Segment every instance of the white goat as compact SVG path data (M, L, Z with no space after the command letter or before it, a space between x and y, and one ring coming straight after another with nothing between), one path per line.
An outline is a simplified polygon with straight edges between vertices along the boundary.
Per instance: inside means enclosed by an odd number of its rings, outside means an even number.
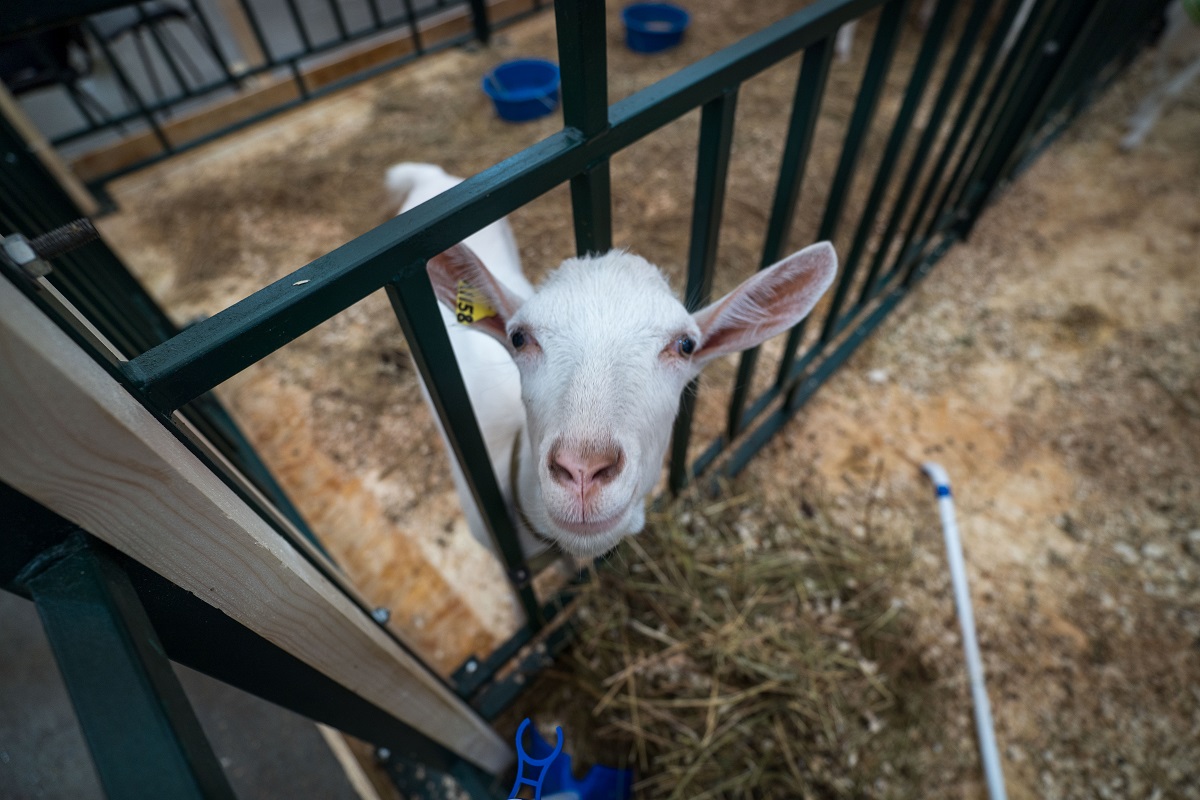
M524 276L511 228L503 218L429 261L428 270L500 486L514 514L527 555L544 548L548 539L578 557L600 555L644 526L644 500L657 484L683 389L710 360L756 345L796 324L808 314L833 281L837 266L835 250L829 242L812 245L748 279L730 294L691 315L671 291L660 269L640 257L617 249L604 255L567 259L535 290ZM404 212L461 182L434 165L400 163L389 170L386 183ZM454 478L473 535L490 547L479 510L475 506L456 462Z

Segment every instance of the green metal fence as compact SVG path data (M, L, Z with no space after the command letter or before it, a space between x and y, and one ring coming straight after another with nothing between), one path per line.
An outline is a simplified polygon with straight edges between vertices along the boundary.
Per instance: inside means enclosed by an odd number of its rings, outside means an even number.
M156 314L133 311L148 301L101 244L69 257L55 280L119 332L130 328L124 315L157 322L126 343L139 355L116 369L119 379L169 426L176 410L210 423L214 409L197 405L214 387L382 287L388 296L528 620L526 627L496 653L470 661L454 676L453 685L485 718L492 718L517 695L520 681L494 678L554 618L562 604L540 606L474 419L425 268L428 259L564 182L569 181L577 252L605 251L611 244L611 204L610 157L689 112L701 110L686 298L694 306L706 301L712 283L739 86L791 55L803 53L759 265L766 267L779 259L789 235L829 77L835 34L841 25L871 14L876 22L868 58L815 239L842 241L842 273L823 312L790 332L769 389L752 398L749 390L762 358L756 350L742 355L723 432L690 464L687 459L696 388L684 394L671 452L669 487L673 492L697 477L736 474L857 348L949 248L966 237L988 202L1068 123L1144 43L1147 29L1166 3L1111 0L1038 0L1021 29L1011 31L1023 0L940 1L921 41L861 207L850 213L849 197L890 75L904 20L907 0L823 0L613 105L608 105L604 4L601 0L560 0L555 6L563 85L564 129L184 331L172 331ZM25 153L0 181L4 226L33 235L72 216L62 198L50 202ZM369 738L398 730L365 711L339 715L335 724ZM555 626L546 647L521 655L515 675L537 670L567 638L567 628ZM291 672L285 670L283 704L304 705L286 688ZM33 194L37 213L15 210ZM236 670L211 666L236 682Z

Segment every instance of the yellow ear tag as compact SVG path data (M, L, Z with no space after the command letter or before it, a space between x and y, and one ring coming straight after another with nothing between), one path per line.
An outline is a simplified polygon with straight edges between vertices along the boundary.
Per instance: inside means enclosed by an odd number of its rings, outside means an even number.
M457 284L456 306L457 312L457 321L461 324L469 325L481 320L497 315L497 311L491 307L485 295L480 291L461 279Z

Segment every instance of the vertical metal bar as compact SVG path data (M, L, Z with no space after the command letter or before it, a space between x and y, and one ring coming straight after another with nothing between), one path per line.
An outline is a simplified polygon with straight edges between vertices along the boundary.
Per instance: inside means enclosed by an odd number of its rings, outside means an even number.
M61 544L35 559L17 579L34 600L106 793L114 797L233 798L233 793L127 575L112 561L103 545L90 541L78 531Z
M135 29L131 34L132 41L146 70L148 79L157 102L155 107L162 108L165 104L165 97L163 89L153 65L144 41L142 29Z
M570 180L570 186L577 254L581 256L606 252L612 248L611 231L611 187L609 163L607 159Z
M805 51L795 91L790 122L759 268L764 269L777 262L788 239L819 115L819 110L827 82L834 49L831 38L826 37L807 47ZM756 347L742 353L728 411L727 438L732 441L741 431L745 422L742 417L752 384L760 348Z
M191 12L200 25L203 36L203 42L216 61L227 82L236 86L241 84L234 75L228 61L221 48L206 14L200 6L197 0L187 0Z
M939 0L907 85L902 102L878 166L874 182L860 217L858 226L848 255L843 262L841 275L831 301L820 336L821 343L830 341L843 326L844 321L840 316L843 305L852 287L859 263L866 248L894 169L910 129L914 117L923 98L953 12L955 0ZM878 245L880 250L886 250L888 241L884 238ZM937 125L931 120L930 125Z
M166 152L171 153L174 148L138 93L125 72L113 55L109 46L90 22L85 23L94 41L98 44L104 57L125 93L133 102L141 116L154 133L155 137Z
M1063 62L1067 49L1060 39L1072 40L1084 23L1089 9L1103 8L1105 0L1095 5L1089 0L1064 0L1055 6L1011 92L1005 103L973 169L965 182L959 205L966 216L960 223L960 232L966 238L986 199L991 195L1034 112L1051 85L1055 71Z
M579 0L555 5L564 124L589 139L609 128L608 101L605 0ZM582 255L611 250L611 202L609 164L606 158L570 180L577 254Z
M561 75L563 112L565 125L576 129L585 135L592 135L608 128L608 107L605 0L578 0L555 5L556 28Z
M179 66L171 55L156 25L150 22L141 3L136 5L140 21L148 32L155 43L156 47L184 96L191 98L194 94L188 84ZM165 102L165 97L159 97Z
M424 48L420 31L417 22L417 16L411 0L402 0L405 11L407 24L409 28L416 54L420 55L424 53Z
M426 270L423 263L420 269L409 269L387 285L387 293L444 430L477 506L506 568L507 573L529 622L536 629L542 625L542 614L531 584L532 577L505 502L489 460L486 447L464 383Z
M922 238L926 242L940 229L944 227L943 218L951 201L958 193L958 187L983 140L984 134L992 128L1006 92L1012 88L1021 64L1027 60L1033 42L1037 40L1055 4L1054 0L1047 1L1035 7L1035 13L1028 19L1000 67L988 96L980 110L968 139L929 219ZM911 258L905 280L909 280L919 259ZM1008 30L999 30L993 35L1002 40L1008 37Z
M1000 54L1006 33L1011 27L1018 11L1024 0L1009 0L991 37L962 100L953 126L944 144L937 160L926 182L925 187L913 213L898 251L898 262L885 279L884 284L907 266L914 257L910 251L910 247L943 175L990 76L993 65Z
M368 0L368 8L372 21L374 30L381 30L383 26L383 21L378 2L378 0Z
M109 547L102 551L128 577L162 645L162 650L171 660L292 711L410 757L419 759L431 769L449 769L460 759L452 752L278 647L194 595ZM0 549L0 588L26 595L28 590L15 584L18 575L28 574L27 564L38 556L64 544L79 528L4 484L0 482L0 517L5 520L5 547ZM174 797L149 792L108 793L113 797ZM146 756L136 752L135 765Z
M299 10L294 0L284 0L285 5L288 10L302 43L304 52L307 54L312 52L313 46L303 19Z
M857 304L860 309L874 296L875 286L879 273L890 250L890 245L899 227L903 216L910 208L908 201L935 141L973 49L992 5L991 0L975 0L963 34L947 68L941 87L900 189L894 202L893 209L863 284ZM902 245L897 258L903 258L904 249Z
M491 25L489 19L486 5L484 0L469 0L469 6L471 14L474 33L477 40L485 45L489 42L491 33Z
M702 112L688 267L688 279L685 303L689 311L694 311L709 302L719 238L730 152L733 136L736 106L737 90L733 89L704 105ZM669 488L672 493L678 493L687 482L687 454L698 387L694 380L683 394L674 427L669 470Z
M1071 38L1069 44L1056 40L1056 53L1063 54L1048 84L1042 92L1034 110L1027 115L1019 137L997 172L997 177L1005 177L1013 164L1017 162L1028 147L1037 130L1045 120L1050 106L1057 100L1061 90L1075 80L1090 65L1093 69L1105 57L1110 48L1104 31L1112 29L1107 25L1101 27L1102 22L1109 23L1113 22L1109 12L1122 10L1114 0L1100 0L1089 9L1084 9L1085 17L1081 25L1075 28L1073 35L1063 30L1058 38ZM977 207L982 208L994 194L996 183L988 183L990 188L978 202Z
M267 63L274 63L275 57L267 42L262 28L252 6L251 0L237 0L241 5L244 12L244 16Z
M891 0L883 8L855 108L851 118L840 160L817 236L818 241L831 240L836 233L840 218L871 122L886 84L886 79L898 42L908 0ZM802 321L789 333L775 384L781 388L788 382L799 345L807 325Z
M73 104L85 120L85 132L90 132L101 129L101 125L93 115L93 109L89 109L86 102L88 98L84 90L80 89L75 80L69 79L62 83L63 88ZM110 118L106 109L100 106L100 116L106 124Z
M293 82L304 101L310 99L310 93L299 66L298 59L293 58L288 61L288 67L291 73Z
M86 96L78 86L76 81L72 79L61 82L64 88L78 110L84 118L87 124L86 128L87 132L98 130L102 127L94 118L91 112L83 101ZM28 39L42 65L48 72L57 73L61 71L61 67L56 63L56 59L49 51L47 46L41 41L41 37L35 36Z
M341 41L345 41L349 38L349 34L342 11L339 0L327 0L332 15Z
M82 98L81 91L73 82L63 85L67 95L80 113L84 117L88 132L98 130L101 126L96 120Z

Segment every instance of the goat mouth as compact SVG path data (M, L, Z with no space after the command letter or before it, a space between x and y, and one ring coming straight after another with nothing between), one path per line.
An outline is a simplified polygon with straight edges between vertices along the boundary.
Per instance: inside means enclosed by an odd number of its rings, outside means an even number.
M625 517L626 509L622 509L615 514L604 519L595 521L570 521L562 519L553 514L549 515L551 522L557 527L574 534L582 536L594 536L609 533Z

